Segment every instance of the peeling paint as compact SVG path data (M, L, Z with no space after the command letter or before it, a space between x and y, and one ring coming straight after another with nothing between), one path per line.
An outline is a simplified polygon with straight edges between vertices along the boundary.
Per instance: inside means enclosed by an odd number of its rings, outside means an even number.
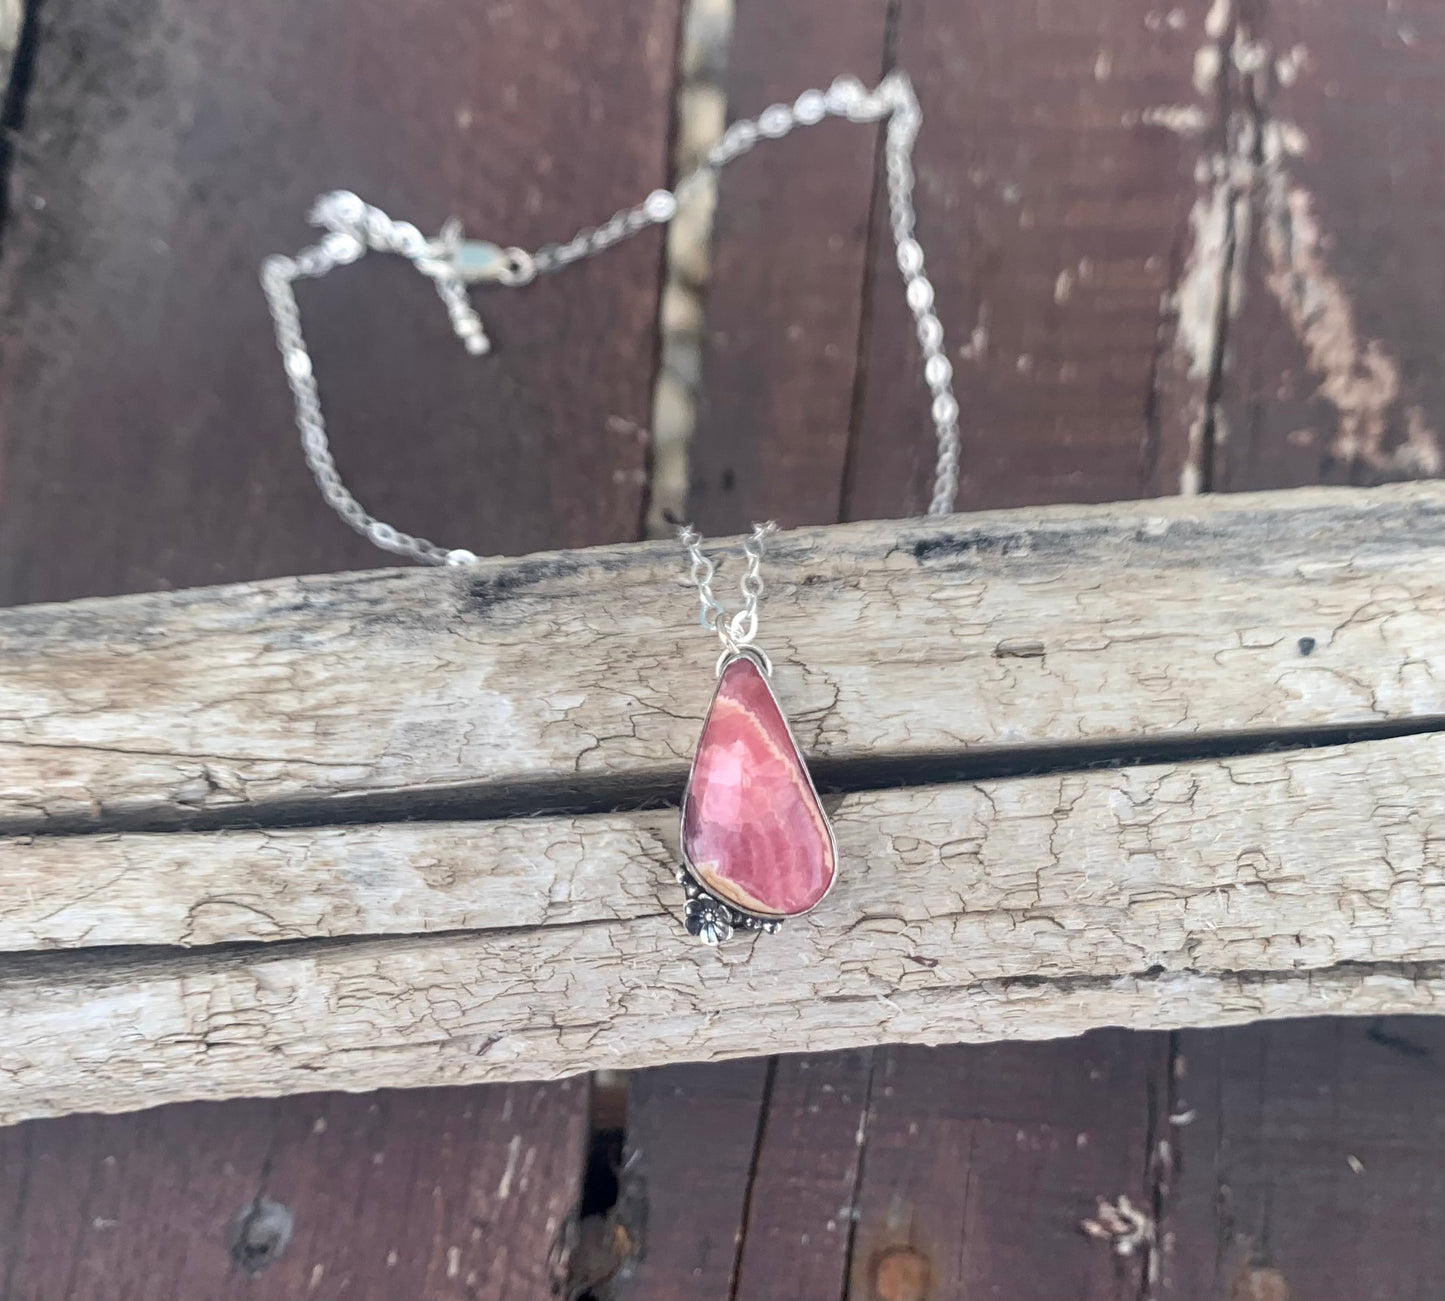
M1361 337L1348 287L1329 265L1328 241L1321 233L1312 194L1289 173L1289 162L1308 153L1311 141L1297 124L1272 113L1269 99L1276 86L1292 86L1309 66L1309 51L1298 43L1276 58L1270 44L1236 25L1231 0L1215 0L1204 22L1208 41L1194 53L1193 85L1202 97L1214 95L1227 65L1248 81L1249 93L1223 124L1226 145L1203 152L1195 165L1198 194L1189 214L1190 243L1173 304L1176 315L1175 346L1189 378L1203 386L1228 362L1222 331L1244 304L1251 243L1259 226L1266 260L1265 281L1304 350L1310 370L1319 377L1317 393L1337 411L1340 425L1330 448L1332 455L1388 475L1441 473L1441 439L1418 405L1402 411L1400 368L1382 340ZM1201 393L1189 424L1186 463L1181 472L1180 491L1187 496L1208 485L1204 458L1227 437L1220 409L1210 396ZM1186 137L1206 134L1210 120L1203 106L1170 104L1145 109L1139 119ZM1387 452L1386 439L1403 428L1404 442ZM1289 437L1294 446L1314 441L1298 430Z
M1404 413L1405 441L1391 452L1384 449L1391 415L1400 398L1400 369L1381 339L1361 337L1355 307L1347 286L1328 264L1326 243L1315 214L1313 196L1301 185L1290 183L1281 164L1283 146L1267 146L1264 173L1264 246L1270 259L1266 282L1303 347L1311 370L1321 378L1316 392L1335 408L1340 422L1330 451L1339 459L1363 464L1380 473L1439 473L1443 462L1439 434L1427 425L1423 410L1413 405Z
M1222 67L1222 55L1217 45L1207 44L1200 47L1195 53L1193 72L1193 83L1197 92L1202 95L1209 95L1215 90Z
M1269 122L1265 129L1264 138L1267 162L1279 163L1285 155L1297 157L1306 154L1309 146L1308 137L1296 124L1285 121Z
M1147 29L1153 31L1159 31L1166 28L1170 30L1180 30L1187 24L1187 16L1183 8L1175 7L1166 12L1155 10L1148 11L1145 15L1144 22Z
M1282 87L1289 87L1296 83L1300 73L1308 67L1308 51L1304 45L1296 44L1288 52L1277 59L1275 65L1275 76Z
M1406 411L1406 443L1395 452L1395 459L1402 469L1424 476L1440 475L1445 468L1445 459L1442 455L1439 436L1427 426L1423 410L1420 406L1412 404Z
M1217 328L1225 282L1221 273L1227 261L1230 236L1229 221L1232 198L1228 168L1221 164L1208 168L1206 175L1211 179L1193 203L1189 219L1191 243L1175 298L1177 319L1176 344L1187 360L1189 377L1206 380L1213 366Z
M1231 52L1231 61L1239 72L1247 76L1254 76L1269 66L1270 58L1270 47L1266 41L1248 39L1242 32L1237 34Z
M958 356L963 360L978 362L984 360L987 355L989 344L990 307L986 300L980 303L975 324L970 334L969 341L958 349Z
M506 1165L496 1191L497 1200L507 1200L510 1196L513 1183L516 1172L522 1139L521 1134L515 1134L508 1142Z
M1143 110L1138 119L1144 124L1161 126L1182 136L1192 136L1202 134L1208 127L1209 117L1203 108L1195 103L1172 105L1152 106ZM1129 124L1131 117L1125 114L1125 125Z

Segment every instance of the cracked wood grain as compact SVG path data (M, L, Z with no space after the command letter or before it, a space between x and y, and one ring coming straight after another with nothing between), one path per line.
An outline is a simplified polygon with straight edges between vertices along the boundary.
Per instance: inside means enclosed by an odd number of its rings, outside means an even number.
M1373 742L1200 761L849 794L836 808L836 830L847 873L818 921L789 927L818 947L816 956L906 983L1200 966L1221 970L1328 965L1332 962L1445 958L1445 871L1445 733L1430 733ZM191 833L176 832L0 839L0 953L121 946L179 946L476 931L516 934L595 928L636 935L681 905L670 883L678 849L674 809L573 817ZM754 959L769 965L779 957L765 944Z
M711 951L681 939L678 894L665 868L666 813L525 819L500 828L466 824L271 833L48 838L7 848L15 862L39 848L46 880L64 880L69 852L77 904L28 922L12 897L0 981L0 1120L71 1110L115 1110L186 1098L554 1077L585 1069L733 1057L757 1051L759 1024L776 1050L1059 1036L1101 1025L1210 1025L1301 1014L1438 1011L1445 983L1445 733L1199 762L857 793L845 798L836 818L845 874L824 909L790 926L786 943L763 936ZM176 951L194 940L199 902L210 942L307 935L289 943ZM537 874L531 916L504 880L527 862ZM462 888L418 889L409 874L441 862ZM489 848L515 857L495 897L488 884ZM51 953L15 952L38 941L84 946ZM390 859L390 876L357 870ZM167 899L136 916L134 901ZM257 870L264 845L280 857ZM347 939L360 917L373 931Z
M96 828L117 817L171 825L216 815L267 816L292 804L335 817L369 798L415 799L551 789L553 800L623 781L634 795L663 793L680 782L708 695L712 652L691 618L683 569L671 545L643 544L488 562L473 571L378 571L0 611L0 829ZM986 514L945 520L857 524L793 533L777 541L764 612L765 641L778 663L777 684L806 750L817 759L845 761L1200 736L1422 718L1439 714L1445 647L1437 633L1445 606L1445 487L1422 484Z

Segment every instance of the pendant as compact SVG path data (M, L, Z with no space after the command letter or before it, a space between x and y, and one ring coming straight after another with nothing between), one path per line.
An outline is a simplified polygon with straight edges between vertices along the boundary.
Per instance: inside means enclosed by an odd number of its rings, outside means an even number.
M678 875L687 895L685 926L691 934L714 946L729 937L735 928L776 931L783 920L809 912L827 893L836 877L837 853L833 832L803 758L769 682L770 665L762 653L747 648L725 657L693 760L682 805L681 843L684 865Z

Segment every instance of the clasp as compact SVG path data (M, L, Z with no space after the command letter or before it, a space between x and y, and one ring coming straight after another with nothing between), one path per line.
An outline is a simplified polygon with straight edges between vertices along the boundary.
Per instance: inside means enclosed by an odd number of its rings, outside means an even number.
M493 242L463 238L461 223L453 217L444 226L437 239L430 244L426 256L416 261L420 270L434 278L444 275L453 276L465 283L495 283L510 287L525 285L535 278L537 268L531 254L518 247L503 247Z
M529 282L535 275L535 267L529 254L519 248L504 248L492 242L475 240L460 240L452 251L450 260L452 268L463 281L470 283L498 283L509 286L518 286Z

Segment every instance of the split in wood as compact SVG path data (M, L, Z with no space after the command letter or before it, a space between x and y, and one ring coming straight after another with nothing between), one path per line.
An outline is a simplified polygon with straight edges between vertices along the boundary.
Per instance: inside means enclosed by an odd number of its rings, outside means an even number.
M182 1098L544 1077L597 1068L897 1041L938 1042L1071 1034L1099 1024L1160 1027L1318 1013L1438 1011L1444 994L1445 725L1436 684L1445 679L1445 487L1420 485L1042 511L799 532L781 540L766 618L781 694L819 771L846 777L835 815L845 872L834 895L790 935L713 954L680 935L674 810L600 811L624 788L640 803L674 796L711 687L704 650L683 618L673 550L642 545L486 564L473 574L387 571L0 612L0 1037L7 1045L0 1118L141 1106ZM998 646L1037 642L1046 656L997 655Z

